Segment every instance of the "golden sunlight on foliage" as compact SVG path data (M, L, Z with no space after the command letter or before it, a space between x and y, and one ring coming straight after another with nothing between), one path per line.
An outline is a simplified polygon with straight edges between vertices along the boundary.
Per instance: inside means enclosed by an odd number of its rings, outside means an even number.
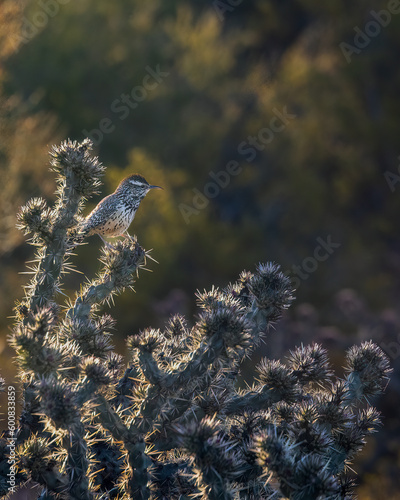
M236 39L231 35L226 38L221 34L223 26L213 12L206 12L197 20L193 19L193 14L189 6L179 7L176 19L166 24L166 33L169 34L178 51L175 55L176 61L184 75L196 89L201 90L231 70L234 63L235 53L240 43L240 39Z
M17 48L15 34L20 30L21 24L21 18L23 10L28 0L2 0L0 7L0 62L14 52ZM1 78L3 69L0 63L0 78Z

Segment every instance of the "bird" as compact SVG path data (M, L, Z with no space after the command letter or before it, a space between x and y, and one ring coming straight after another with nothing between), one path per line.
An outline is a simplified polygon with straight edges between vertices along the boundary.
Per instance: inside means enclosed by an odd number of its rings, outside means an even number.
M150 185L142 175L136 174L132 174L121 181L115 191L111 194L103 198L82 222L79 226L79 232L82 237L90 236L95 234L99 235L105 244L109 245L103 236L117 237L118 236L129 237L128 229L134 218L141 201L151 189L163 189L162 187L154 185Z

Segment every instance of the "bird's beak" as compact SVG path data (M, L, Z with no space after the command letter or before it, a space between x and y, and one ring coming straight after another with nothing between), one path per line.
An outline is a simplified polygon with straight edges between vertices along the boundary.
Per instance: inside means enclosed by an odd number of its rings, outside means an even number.
M150 185L149 188L150 189L156 189L154 188L160 189L164 189L162 187L154 185Z

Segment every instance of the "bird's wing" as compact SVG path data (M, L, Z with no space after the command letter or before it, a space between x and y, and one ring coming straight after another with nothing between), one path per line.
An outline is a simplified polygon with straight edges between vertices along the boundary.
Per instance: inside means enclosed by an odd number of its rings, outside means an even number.
M108 219L111 215L113 211L112 204L110 199L111 195L108 195L100 201L96 207L91 211L84 221L82 226L82 230L85 231L93 229L104 224L104 220Z

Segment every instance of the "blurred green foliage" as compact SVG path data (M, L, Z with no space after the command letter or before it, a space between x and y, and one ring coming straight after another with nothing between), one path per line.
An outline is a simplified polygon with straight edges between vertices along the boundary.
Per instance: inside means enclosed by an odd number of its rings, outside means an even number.
M161 321L171 313L193 309L192 291L231 280L238 271L266 259L279 262L288 272L314 254L318 239L330 237L341 246L302 280L296 296L322 309L331 295L346 286L356 289L375 310L397 302L400 264L396 214L400 207L399 189L389 187L384 172L398 174L400 148L398 142L400 65L400 14L392 14L388 24L347 62L340 43L354 44L356 26L365 33L367 23L374 19L372 11L380 12L396 1L244 0L231 7L228 1L183 0L79 0L3 0L0 6L0 131L1 213L0 228L1 276L0 303L2 338L7 334L10 312L24 278L18 275L30 253L14 226L17 208L33 195L53 193L54 181L47 173L47 146L67 137L79 140L101 126L113 132L104 133L96 148L108 167L103 194L109 194L124 176L138 171L150 182L164 187L164 191L145 198L131 229L145 248L154 248L153 255L159 262L154 273L141 276L136 297L121 297L117 302L119 330L125 334ZM183 204L193 206L194 188L202 192L212 180L210 172L226 171L230 161L238 161L239 175L231 176L228 184L186 223L180 208ZM78 267L93 277L100 242L92 237L76 258ZM79 275L69 276L66 293L77 286ZM274 120L278 112L296 116L286 122ZM2 343L4 358L10 367L9 350ZM165 76L145 80L158 69ZM285 125L272 134L262 129ZM248 144L258 137L259 150ZM20 36L31 37L19 44ZM142 90L146 81L152 88ZM123 104L124 94L131 104Z

